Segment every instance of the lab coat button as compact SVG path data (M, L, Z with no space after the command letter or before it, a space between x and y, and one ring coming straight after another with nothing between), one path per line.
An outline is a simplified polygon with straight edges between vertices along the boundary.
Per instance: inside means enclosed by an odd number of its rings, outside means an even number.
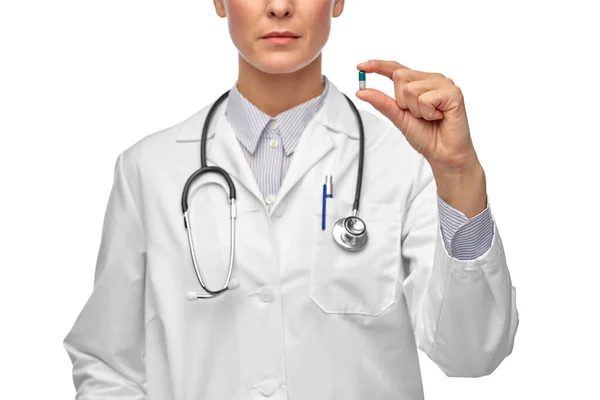
M273 290L267 287L263 288L262 288L259 294L259 296L262 302L269 303L267 302L272 302L274 298L274 294Z
M263 395L268 397L272 396L276 393L277 389L277 384L275 381L271 380L266 380L261 384L257 386L258 391Z
M275 202L275 196L271 195L270 195L265 198L265 200L266 204L271 205Z
M275 138L271 138L270 143L270 147L274 148L278 147L279 143L279 142L278 138L274 137Z

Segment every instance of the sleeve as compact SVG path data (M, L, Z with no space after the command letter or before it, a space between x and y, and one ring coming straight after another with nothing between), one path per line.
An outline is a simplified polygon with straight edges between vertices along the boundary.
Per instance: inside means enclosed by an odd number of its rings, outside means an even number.
M515 292L507 265L501 239L495 222L491 247L481 255L472 260L460 260L450 256L443 243L436 202L436 184L429 164L423 159L415 179L414 195L405 211L401 240L401 254L406 277L402 285L418 347L449 376L476 377L490 375L512 351L517 328L519 322L516 306Z
M77 400L141 400L146 398L145 367L143 356L144 346L144 308L145 240L142 224L125 172L124 163L124 152L118 156L115 164L113 184L104 218L98 257L96 264L93 291L63 342L73 366L72 373Z
M451 256L461 260L471 260L477 258L486 252L490 248L494 231L489 202L487 202L486 209L476 216L469 219L460 211L453 207L441 198L436 191L441 230L444 244L447 251Z

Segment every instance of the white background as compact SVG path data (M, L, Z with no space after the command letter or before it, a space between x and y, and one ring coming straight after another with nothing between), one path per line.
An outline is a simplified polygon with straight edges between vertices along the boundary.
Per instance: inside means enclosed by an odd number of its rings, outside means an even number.
M348 0L343 15L333 22L332 34L324 52L324 73L361 108L375 110L354 96L357 85L356 63L374 58L395 60L415 70L444 73L463 90L474 145L486 173L490 207L500 230L517 295L520 323L513 352L491 376L480 378L449 378L420 351L426 399L600 399L598 380L600 352L600 265L598 253L599 109L598 13L594 1L448 1ZM211 0L130 1L30 1L1 2L0 11L0 143L1 203L0 352L1 374L0 399L74 399L70 360L61 343L91 293L104 211L108 200L117 154L144 136L181 122L231 87L237 77L237 53L229 37L226 20L217 17ZM369 75L367 85L394 94L389 80Z

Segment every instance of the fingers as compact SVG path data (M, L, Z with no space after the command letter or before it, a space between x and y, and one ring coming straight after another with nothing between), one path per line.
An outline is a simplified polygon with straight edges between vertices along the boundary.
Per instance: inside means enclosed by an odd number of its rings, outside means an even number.
M395 94L399 107L404 108L408 108L413 116L417 118L423 118L428 120L439 119L433 117L440 114L436 112L436 105L427 101L428 97L423 95L429 92L437 89L443 86L443 82L435 79L426 79L428 80L423 80L408 82L403 82L401 81L395 85Z
M462 103L464 102L461 90L456 86L446 85L433 90L428 91L422 94L419 98L419 104L420 102L422 113L426 106L428 110L426 119L431 116L431 119L443 119L434 117L439 113L443 117L446 112L460 111ZM430 112L435 109L435 113Z
M451 89L451 85L448 79L430 75L427 79L412 81L406 81L401 76L404 70L400 69L393 73L394 79L394 89L395 99L388 96L374 89L358 90L357 97L370 103L383 114L389 118L389 116L396 116L403 111L409 110L411 115L417 118L422 118L428 120L437 120L443 118L443 114L440 110L439 97L430 95L425 96L428 92L440 90L445 94ZM392 106L397 107L400 111L392 110ZM366 91L372 91L363 95L359 95ZM436 98L436 102L430 101Z
M356 94L358 98L368 102L375 108L397 125L404 119L404 112L408 110L413 117L429 120L438 120L444 118L442 103L448 103L440 100L440 96L451 96L450 90L454 87L454 82L441 74L413 70L395 61L377 60L371 60L357 65L357 69L370 73L376 73L387 77L393 81L395 98L391 98L378 90L372 89L359 90Z

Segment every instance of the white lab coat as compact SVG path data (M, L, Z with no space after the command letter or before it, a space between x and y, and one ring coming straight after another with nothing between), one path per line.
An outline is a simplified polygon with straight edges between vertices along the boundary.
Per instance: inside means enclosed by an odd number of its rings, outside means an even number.
M324 105L304 132L274 205L267 207L235 136L224 115L226 102L217 110L207 143L208 165L218 165L230 173L238 191L234 277L241 287L209 300L187 301L187 290L202 291L193 270L181 208L181 193L187 179L200 165L200 136L209 105L179 124L143 138L119 155L103 227L93 292L63 343L73 363L73 377L79 400L114 399L139 400L344 399L415 400L424 398L417 349L424 351L448 376L475 377L490 374L512 350L518 323L515 295L496 221L491 249L475 260L463 261L449 257L441 238L435 183L429 164L408 144L401 132L385 119L362 110L366 136L365 165L359 216L365 221L370 237L367 247L359 253L345 252L334 241L330 230L336 220L351 214L357 174L359 132L353 112L340 91L332 83ZM219 288L226 276L229 257L229 205L219 176L212 174L203 176L190 192L191 221L200 267L210 287ZM327 201L327 230L321 230L322 186L328 173L333 176L333 198Z

